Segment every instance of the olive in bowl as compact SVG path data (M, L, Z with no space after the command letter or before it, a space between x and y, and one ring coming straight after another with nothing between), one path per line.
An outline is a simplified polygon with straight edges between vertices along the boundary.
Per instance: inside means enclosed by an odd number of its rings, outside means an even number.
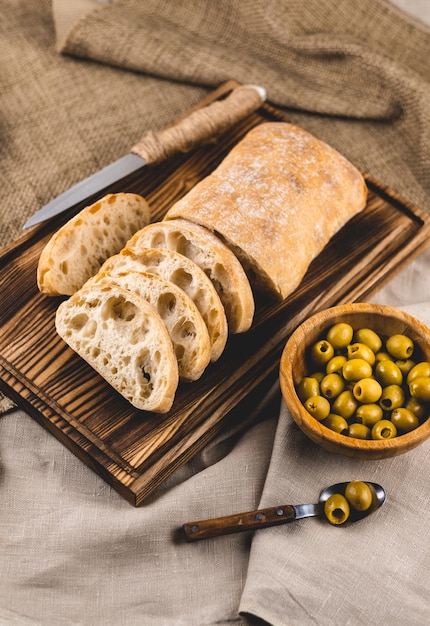
M430 437L430 392L427 388L430 369L430 329L412 316L394 307L361 303L355 303L333 307L317 313L305 321L292 333L283 350L280 365L280 384L283 397L295 422L310 439L328 451L359 459L381 459L396 456L411 450ZM318 411L321 396L329 400L330 408L325 405L323 411Z

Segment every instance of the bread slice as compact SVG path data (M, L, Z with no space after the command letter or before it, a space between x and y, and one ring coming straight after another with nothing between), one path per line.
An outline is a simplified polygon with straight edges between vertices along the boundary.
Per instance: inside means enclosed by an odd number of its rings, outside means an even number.
M182 381L193 381L199 379L210 361L211 346L207 328L195 304L179 287L159 276L150 274L140 271L131 271L111 273L99 271L94 277L87 281L86 285L105 284L113 283L123 288L134 292L147 301L161 317L168 331L178 363L179 375Z
M185 219L203 226L220 236L240 259L255 289L263 290L280 299L287 297L300 283L310 264L337 232L366 205L367 189L363 176L352 164L334 149L297 126L281 122L266 122L252 129L231 151L216 169L170 208L165 217L166 220Z
M37 281L39 290L46 295L71 295L80 288L89 277L96 273L103 262L110 256L119 252L132 234L150 222L150 208L145 199L140 195L128 193L107 194L100 200L82 210L55 233L48 242L40 255L37 271Z
M58 306L55 319L56 329L65 342L97 371L103 378L135 407L141 410L164 413L171 408L179 381L178 368L171 341L164 323L151 305L138 295L113 284L95 284L80 290Z
M249 281L241 264L231 250L214 234L201 226L185 220L179 220L163 221L150 224L134 234L124 248L137 252L145 248L165 248L173 250L190 259L208 275L215 287L223 305L227 319L229 332L233 334L248 331L252 323L255 309L254 299Z
M112 274L134 270L143 271L159 276L173 283L178 287L194 302L206 325L209 335L211 346L211 361L214 362L218 360L224 350L228 337L228 326L224 308L212 282L202 269L189 259L181 254L171 250L159 248L147 248L132 250L125 247L119 255L115 255L106 261L100 270Z

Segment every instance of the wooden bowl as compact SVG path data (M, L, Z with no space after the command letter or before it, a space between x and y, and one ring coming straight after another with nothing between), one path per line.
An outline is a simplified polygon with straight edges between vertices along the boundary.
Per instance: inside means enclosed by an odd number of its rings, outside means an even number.
M338 322L347 322L355 329L363 327L371 328L383 337L399 333L405 334L413 340L416 346L415 353L421 353L419 360L430 361L430 329L410 315L392 307L378 305L357 303L337 306L320 312L309 318L296 329L287 342L280 361L280 384L282 395L293 418L302 431L313 441L328 451L359 459L384 459L402 454L418 446L430 436L430 422L429 418L413 431L387 440L363 440L336 433L325 426L308 413L296 393L296 387L304 376L308 374L305 356L310 345L321 337L330 326Z

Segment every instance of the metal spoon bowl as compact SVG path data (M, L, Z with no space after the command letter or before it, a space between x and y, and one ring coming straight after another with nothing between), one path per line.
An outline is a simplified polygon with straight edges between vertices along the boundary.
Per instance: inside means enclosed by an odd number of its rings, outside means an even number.
M333 484L325 489L320 493L318 504L283 505L209 519L186 523L182 527L185 534L185 539L189 542L229 534L259 529L288 523L309 517L321 517L329 523L324 514L324 504L331 495L338 493L343 494L350 481ZM382 486L374 482L363 481L369 486L373 494L372 505L366 511L359 511L351 508L349 518L342 526L354 523L366 517L381 507L386 498L386 493Z

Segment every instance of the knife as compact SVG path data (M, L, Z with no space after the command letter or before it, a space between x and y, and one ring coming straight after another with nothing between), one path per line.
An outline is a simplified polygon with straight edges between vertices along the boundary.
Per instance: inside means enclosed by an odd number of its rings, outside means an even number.
M25 229L50 219L134 172L144 166L157 164L180 152L187 153L197 146L213 139L226 131L236 123L260 107L266 98L265 88L254 85L244 85L236 88L224 99L213 102L205 107L194 111L174 124L160 131L147 133L137 144L132 147L130 152L67 190L51 201L30 217L24 225Z

